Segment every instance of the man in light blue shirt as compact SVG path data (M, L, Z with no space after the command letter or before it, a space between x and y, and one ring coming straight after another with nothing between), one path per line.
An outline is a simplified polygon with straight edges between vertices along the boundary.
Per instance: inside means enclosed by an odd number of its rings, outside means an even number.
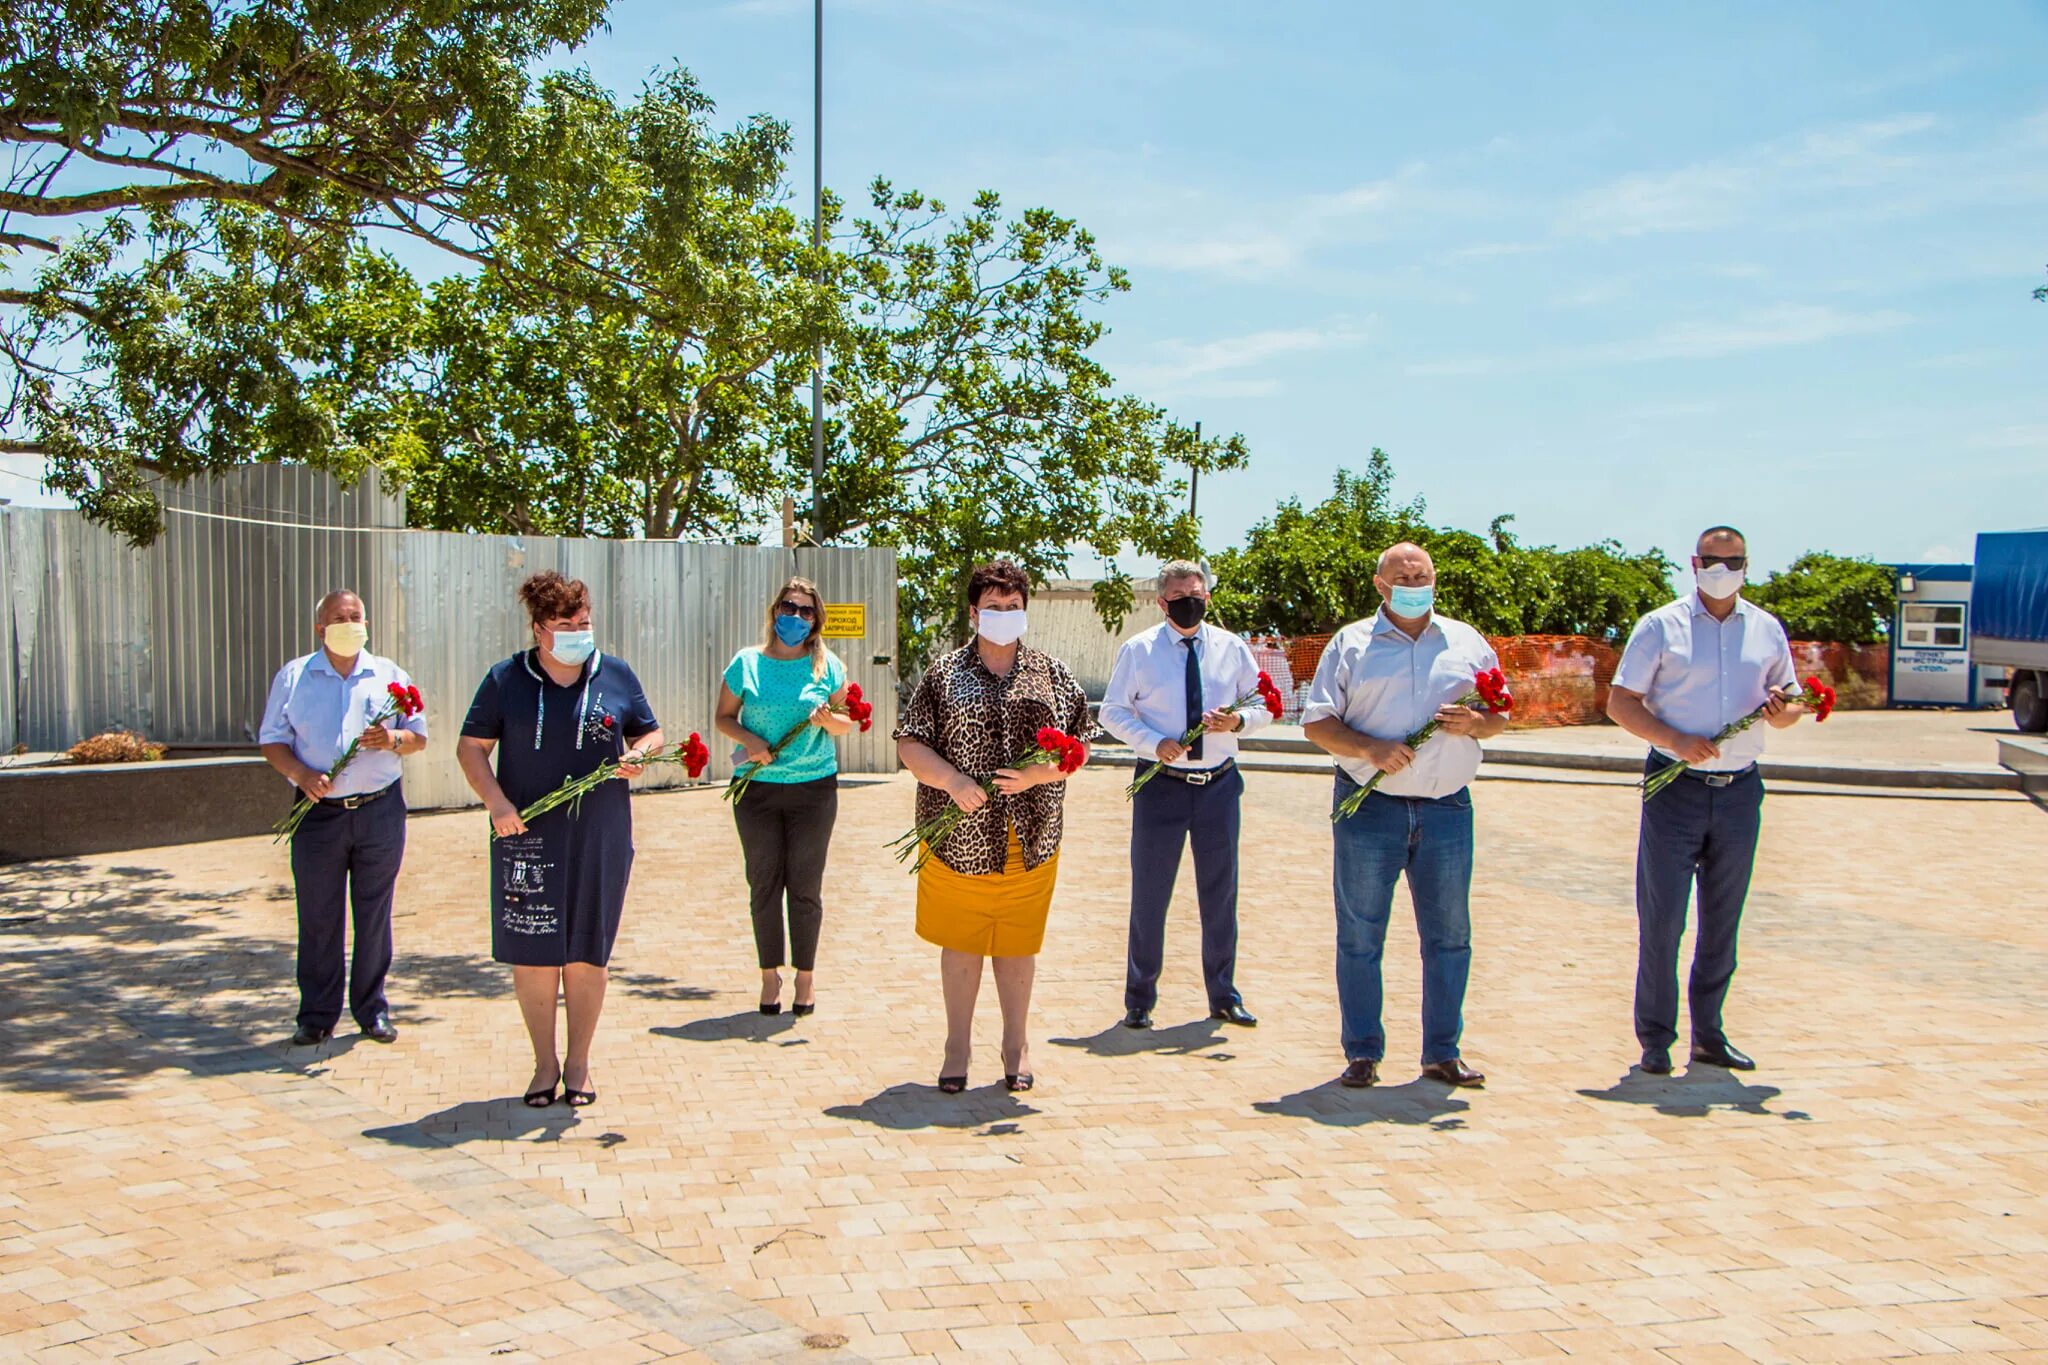
M291 854L299 922L297 972L300 1000L294 1046L312 1046L331 1037L343 1007L347 913L352 904L356 949L346 988L350 1011L365 1035L384 1044L396 1039L383 989L392 957L391 906L405 842L405 807L400 783L401 757L425 748L427 731L423 712L382 724L373 723L390 706L390 685L411 686L404 669L367 651L368 627L363 603L354 592L338 589L320 599L313 624L320 647L280 668L271 686L259 735L263 756L314 804L292 837ZM346 769L330 780L328 772L358 737L361 747Z
M1481 762L1480 742L1505 729L1506 717L1461 704L1479 673L1498 667L1495 651L1478 630L1434 611L1436 571L1427 551L1403 542L1381 553L1373 582L1383 604L1374 617L1347 626L1331 639L1319 663L1302 717L1305 735L1337 761L1333 809L1383 773L1357 811L1334 824L1334 876L1341 1039L1347 1064L1340 1082L1354 1088L1374 1085L1385 1053L1381 960L1397 880L1407 877L1423 955L1422 1075L1455 1086L1480 1086L1485 1077L1461 1059L1462 1009L1471 957L1469 898L1474 849L1472 803L1467 789ZM1405 740L1433 719L1442 728L1418 747Z
M1747 561L1744 536L1732 527L1717 526L1701 534L1691 561L1697 589L1638 621L1613 678L1608 711L1613 721L1653 745L1646 774L1680 759L1691 766L1678 779L1643 802L1639 834L1636 898L1640 928L1634 1019L1645 1073L1668 1074L1677 1033L1677 960L1693 883L1698 880L1699 924L1688 992L1693 1060L1745 1071L1755 1063L1727 1041L1721 1011L1736 965L1736 939L1757 845L1764 788L1755 765L1764 748L1765 728L1755 725L1722 741L1722 729L1761 707L1771 728L1793 725L1805 711L1783 698L1797 679L1784 627L1774 616L1740 597Z
M1242 638L1205 620L1209 596L1206 571L1191 561L1175 560L1160 568L1157 602L1167 620L1130 640L1119 651L1100 711L1102 726L1129 744L1141 761L1160 760L1167 766L1132 797L1132 881L1124 1025L1136 1029L1150 1028L1163 961L1165 922L1184 846L1191 843L1200 917L1205 985L1212 1018L1244 1026L1256 1025L1234 983L1237 934L1238 850L1244 782L1234 763L1239 737L1269 722L1272 714L1259 702L1229 712L1231 705L1258 690L1258 663ZM1199 727L1201 733L1185 747L1182 738Z

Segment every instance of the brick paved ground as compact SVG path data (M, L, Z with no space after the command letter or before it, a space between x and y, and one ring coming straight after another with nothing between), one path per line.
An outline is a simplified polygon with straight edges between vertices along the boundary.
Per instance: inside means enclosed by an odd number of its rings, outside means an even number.
M1252 775L1240 983L1263 1025L1229 1032L1203 1018L1189 906L1178 902L1158 1031L1120 1030L1125 818L1116 774L1084 773L1035 1009L1035 1093L1000 1092L990 993L967 1096L933 1093L940 1020L933 953L911 934L908 882L879 846L907 820L903 779L844 791L817 1016L761 1018L729 814L705 791L643 799L639 860L598 1060L599 1106L578 1116L519 1108L526 1052L502 970L487 961L480 815L415 819L398 924L398 1042L290 1053L292 914L283 854L258 839L0 870L0 1358L523 1359L597 1348L603 1360L830 1358L897 1358L1498 1360L1546 1357L1803 1361L1919 1355L2048 1361L2048 814L2028 804L1781 796L1773 801L1729 1027L1764 1064L1756 1074L1630 1075L1632 792L1611 786L1482 782L1476 935L1466 1054L1493 1077L1484 1093L1453 1093L1413 1078L1417 976L1413 928L1398 921L1389 952L1390 1084L1366 1093L1338 1090L1324 780Z

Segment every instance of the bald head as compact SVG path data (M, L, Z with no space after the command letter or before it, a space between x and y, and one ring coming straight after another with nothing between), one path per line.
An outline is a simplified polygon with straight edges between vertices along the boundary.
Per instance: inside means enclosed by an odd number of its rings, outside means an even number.
M362 602L358 595L347 589L335 589L325 594L316 605L314 624L317 630L338 621L350 621L361 622L366 619Z
M1378 558L1375 577L1389 583L1410 586L1425 586L1435 582L1433 562L1425 549L1411 542L1400 542L1382 551Z

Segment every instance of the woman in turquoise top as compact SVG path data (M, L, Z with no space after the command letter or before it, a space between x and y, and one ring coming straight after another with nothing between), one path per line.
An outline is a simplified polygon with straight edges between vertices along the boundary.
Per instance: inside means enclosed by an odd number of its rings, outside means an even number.
M734 808L750 887L753 925L762 977L761 1012L780 1013L781 969L787 961L795 966L792 1013L806 1016L814 1010L813 971L823 914L822 885L826 856L837 809L837 736L851 732L853 722L830 708L845 703L845 666L822 645L823 598L813 583L791 577L770 602L765 643L739 651L725 670L716 721L718 731L738 743L734 761L755 766L755 775ZM785 898L789 952L785 957Z

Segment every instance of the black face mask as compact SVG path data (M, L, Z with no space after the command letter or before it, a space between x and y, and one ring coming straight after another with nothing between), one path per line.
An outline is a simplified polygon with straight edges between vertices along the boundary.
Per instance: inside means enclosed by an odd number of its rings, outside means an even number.
M1202 598L1184 597L1168 600L1165 605L1166 613L1173 624L1183 629L1191 629L1200 624L1206 614L1207 600Z

